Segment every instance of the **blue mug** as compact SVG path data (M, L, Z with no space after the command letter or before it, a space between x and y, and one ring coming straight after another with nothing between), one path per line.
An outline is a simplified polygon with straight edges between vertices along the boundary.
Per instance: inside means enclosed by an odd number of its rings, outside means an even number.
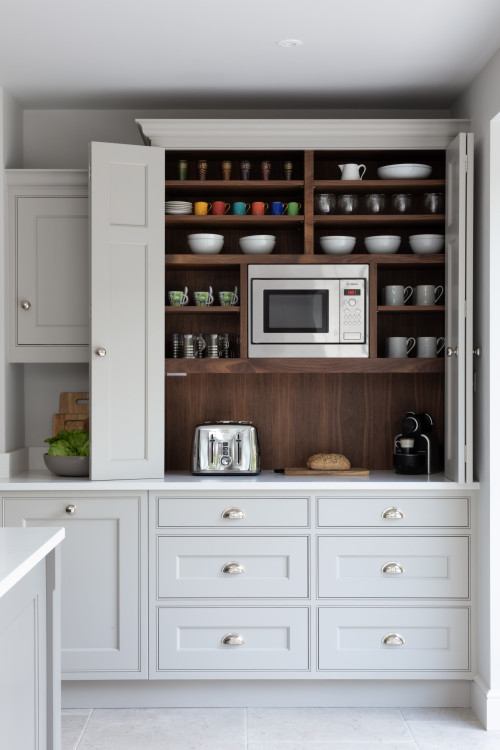
M288 206L288 204L280 202L272 202L270 205L270 213L273 215L283 215L283 213L287 210Z
M250 204L249 204L242 202L236 202L232 204L232 211L233 215L243 215L247 214L250 209Z

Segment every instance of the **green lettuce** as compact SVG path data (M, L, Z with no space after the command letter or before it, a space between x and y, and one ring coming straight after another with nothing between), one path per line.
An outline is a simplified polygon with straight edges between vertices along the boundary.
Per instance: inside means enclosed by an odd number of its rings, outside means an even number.
M50 444L48 455L63 456L89 456L89 433L85 430L62 430L55 436L44 440Z

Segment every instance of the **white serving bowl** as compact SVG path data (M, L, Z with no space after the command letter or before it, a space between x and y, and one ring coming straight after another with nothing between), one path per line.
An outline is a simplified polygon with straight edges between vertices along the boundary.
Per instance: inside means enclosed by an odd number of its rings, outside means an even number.
M406 163L408 164L397 164L389 165L378 168L377 173L379 178L384 179L424 179L430 176L432 169L430 165Z
M412 251L417 254L436 254L440 252L444 249L444 235L438 234L419 234L417 235L413 235L409 237L409 244Z
M323 252L327 254L335 254L339 255L351 253L356 243L356 237L335 235L336 236L323 236L319 238L319 243Z
M224 243L224 236L217 234L208 234L198 233L188 235L187 238L188 245L191 251L195 254L216 254L220 252Z
M239 238L239 244L241 251L245 254L268 254L272 252L275 246L276 238L274 235L253 235Z
M401 242L401 237L393 235L378 235L364 238L364 243L368 253L373 254L389 254L398 252Z

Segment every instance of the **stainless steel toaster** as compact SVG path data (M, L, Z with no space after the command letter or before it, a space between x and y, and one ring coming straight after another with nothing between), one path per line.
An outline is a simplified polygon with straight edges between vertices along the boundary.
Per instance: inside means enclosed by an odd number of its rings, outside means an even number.
M223 475L246 474L258 474L260 470L260 453L258 436L256 427L249 421L216 421L206 423L196 426L194 437L192 473L196 475L214 474Z

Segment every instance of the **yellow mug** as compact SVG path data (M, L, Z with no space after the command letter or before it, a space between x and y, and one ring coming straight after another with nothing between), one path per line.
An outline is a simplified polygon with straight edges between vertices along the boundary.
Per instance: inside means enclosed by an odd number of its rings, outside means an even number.
M207 215L212 206L212 204L211 203L203 202L195 202L194 205L194 211L195 215Z

